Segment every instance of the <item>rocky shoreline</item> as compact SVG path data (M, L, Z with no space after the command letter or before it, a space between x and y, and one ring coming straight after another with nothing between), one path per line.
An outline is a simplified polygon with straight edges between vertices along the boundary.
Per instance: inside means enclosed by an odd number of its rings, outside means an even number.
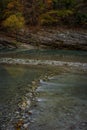
M16 48L22 46L23 48L23 46L27 48L27 47L31 45L37 47L43 48L60 49L78 50L87 50L87 32L83 31L66 30L50 29L48 29L44 28L46 29L33 30L35 31L29 30L27 32L27 30L20 32L20 33L17 37L17 39L15 39L15 35L12 36L12 35L8 33L9 34L5 33L1 33L0 38L0 48L6 47L11 48ZM18 43L23 43L21 44ZM26 44L27 46L24 45ZM15 41L17 42L14 42Z
M21 65L19 64L26 65L40 65L40 66L44 65L48 66L46 65L53 66L61 66L74 67L85 70L86 68L87 70L87 63L73 62L58 61L52 60L42 60L28 59L24 59L10 58L1 58L0 60L0 64L14 64Z

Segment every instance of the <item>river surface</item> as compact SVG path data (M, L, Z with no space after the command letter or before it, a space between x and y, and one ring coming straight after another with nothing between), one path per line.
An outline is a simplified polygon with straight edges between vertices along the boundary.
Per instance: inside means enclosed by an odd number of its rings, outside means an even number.
M15 130L17 129L14 124L15 124L16 120L20 120L18 119L24 120L23 124L20 129L21 130L25 130L26 128L29 130L87 130L87 52L83 51L53 50L26 50L20 49L22 50L5 50L5 55L1 49L0 53L0 107L0 130ZM20 101L21 102L25 100L30 101L30 96L27 94L31 94L31 90L34 85L36 86L34 96L33 103L31 107L27 107L31 113L30 115L26 114L25 109L21 111L19 108Z

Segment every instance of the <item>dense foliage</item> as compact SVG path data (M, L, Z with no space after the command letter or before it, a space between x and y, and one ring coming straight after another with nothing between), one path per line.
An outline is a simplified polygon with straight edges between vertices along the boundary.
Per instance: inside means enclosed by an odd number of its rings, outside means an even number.
M74 26L79 25L86 26L87 24L87 1L85 0L0 0L0 20L1 26L2 26L6 28L17 28L19 29L23 27L25 22L26 26L27 25L43 25L47 26L62 25L67 25ZM25 18L25 21L24 20ZM15 26L17 27L14 27Z

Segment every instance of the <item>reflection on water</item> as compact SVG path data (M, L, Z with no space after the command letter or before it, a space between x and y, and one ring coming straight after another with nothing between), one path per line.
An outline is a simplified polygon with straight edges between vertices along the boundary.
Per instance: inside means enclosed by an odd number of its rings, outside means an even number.
M0 65L0 126L2 126L2 124L8 122L10 120L11 116L15 115L14 114L14 111L16 111L16 109L18 105L18 104L25 94L28 93L29 89L29 83L30 85L32 81L38 79L38 76L39 78L41 74L45 73L46 72L42 70L37 68L37 69L33 67L24 66L18 65L20 66L16 65Z

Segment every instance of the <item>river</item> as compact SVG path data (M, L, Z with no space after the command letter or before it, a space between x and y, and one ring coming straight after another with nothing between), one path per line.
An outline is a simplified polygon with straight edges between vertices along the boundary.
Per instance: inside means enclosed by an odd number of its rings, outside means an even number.
M26 130L24 129L33 130L87 130L87 52L83 51L56 50L40 50L38 49L34 50L19 49L15 50L10 50L0 51L0 129L3 130L13 130L17 129L17 121L21 120L22 124L21 122L20 130ZM34 92L30 92L34 86ZM25 101L27 102L25 105Z

